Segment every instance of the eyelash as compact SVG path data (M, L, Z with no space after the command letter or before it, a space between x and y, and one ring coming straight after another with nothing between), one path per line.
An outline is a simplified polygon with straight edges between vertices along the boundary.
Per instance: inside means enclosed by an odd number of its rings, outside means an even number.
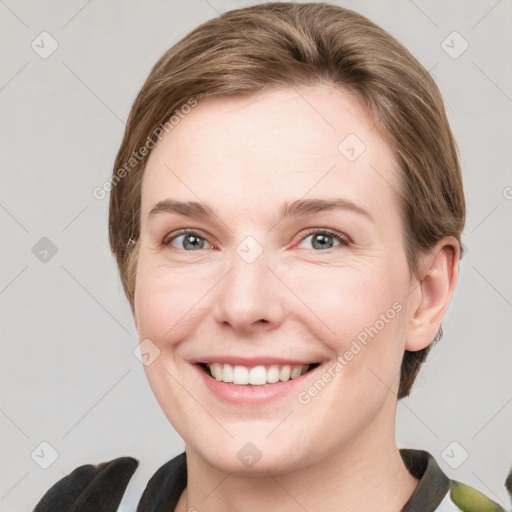
M338 247L345 247L350 245L351 241L345 236L335 231L325 229L313 228L308 230L301 240L302 241L312 235L316 234L327 235L332 237L339 242L339 246L334 247L322 250L314 251L319 252L328 251L331 249L335 249ZM202 236L199 232L192 229L182 229L172 234L172 238L165 238L161 245L169 246L174 240L180 236L185 234L192 235L198 238L200 238L208 242L206 238ZM194 252L192 251L185 251L188 252Z

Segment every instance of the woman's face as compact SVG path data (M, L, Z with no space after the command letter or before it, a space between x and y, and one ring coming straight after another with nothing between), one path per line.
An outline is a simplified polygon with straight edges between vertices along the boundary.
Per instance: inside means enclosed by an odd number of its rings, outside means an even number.
M208 463L225 472L289 472L362 445L381 447L383 440L394 440L394 419L401 361L414 308L413 282L407 266L399 201L399 175L392 150L378 133L378 127L351 96L330 86L275 90L245 99L210 98L200 102L157 144L148 161L142 187L140 248L135 289L134 314L140 339L148 353L145 369L150 385L165 414L191 450ZM209 362L217 378L207 375ZM298 377L311 364L320 364Z

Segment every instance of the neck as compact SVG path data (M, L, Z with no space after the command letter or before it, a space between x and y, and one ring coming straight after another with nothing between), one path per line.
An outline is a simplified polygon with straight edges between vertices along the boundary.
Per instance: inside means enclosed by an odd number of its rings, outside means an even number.
M232 512L242 510L246 512L259 512L264 509L282 512L295 512L301 509L311 512L338 510L357 512L397 512L402 508L416 488L418 481L406 469L396 444L393 426L389 435L377 437L376 432L382 433L382 428L370 428L351 441L350 446L343 446L329 453L318 462L285 473L275 474L266 473L267 476L250 477L233 473L226 474L211 466L187 445L186 450L188 474L188 483L175 510L181 512L198 509L202 512Z

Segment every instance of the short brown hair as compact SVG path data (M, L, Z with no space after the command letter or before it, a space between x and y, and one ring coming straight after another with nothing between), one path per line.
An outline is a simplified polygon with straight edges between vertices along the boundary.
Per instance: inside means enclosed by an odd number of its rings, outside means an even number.
M166 52L155 65L134 102L114 167L109 216L109 240L116 258L125 294L133 308L140 222L141 184L147 156L133 161L128 173L126 164L142 147L155 146L157 130L193 97L197 101L205 97L251 95L273 87L323 84L332 84L355 95L373 118L378 130L394 150L402 174L400 197L406 240L406 251L410 272L418 278L418 257L446 236L454 236L459 242L465 219L465 202L457 149L447 118L439 89L425 68L391 35L361 15L341 7L324 3L283 3L262 4L227 12L197 27ZM408 396L415 378L430 349L430 345L422 350L414 352L404 351L398 398ZM442 337L441 326L433 343Z

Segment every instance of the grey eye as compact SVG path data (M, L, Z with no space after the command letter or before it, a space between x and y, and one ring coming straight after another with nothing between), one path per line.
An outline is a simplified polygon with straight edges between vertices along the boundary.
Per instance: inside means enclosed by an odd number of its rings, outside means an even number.
M327 234L312 234L312 246L316 249L324 249L333 247L334 243L334 236Z
M168 244L186 250L196 250L204 248L206 242L205 239L192 233L187 233L178 236L172 239ZM182 242L177 242L180 239L182 239ZM175 243L176 241L177 245Z
M306 240L311 239L311 240L307 242L307 248L313 247L314 249L321 250L329 249L341 245L347 245L347 241L340 236L336 234L325 231L319 231L311 233L302 240L301 244L304 244Z

